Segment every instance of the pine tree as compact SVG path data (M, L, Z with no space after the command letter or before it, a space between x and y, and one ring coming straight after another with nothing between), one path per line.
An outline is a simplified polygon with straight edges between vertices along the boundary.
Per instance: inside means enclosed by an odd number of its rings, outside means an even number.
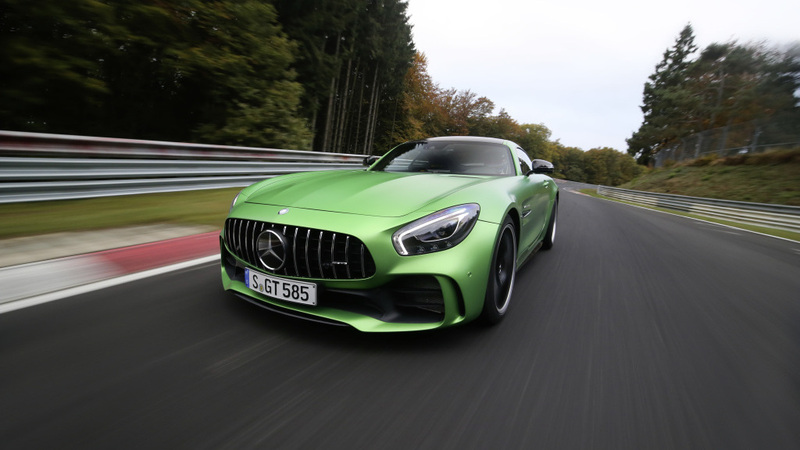
M686 83L691 62L689 58L697 49L694 43L694 36L692 26L688 23L681 32L673 47L666 50L661 61L645 84L641 109L645 118L638 131L627 140L629 153L637 158L639 164L647 164L655 153L671 140L692 130L692 122L683 114L692 100L686 91Z

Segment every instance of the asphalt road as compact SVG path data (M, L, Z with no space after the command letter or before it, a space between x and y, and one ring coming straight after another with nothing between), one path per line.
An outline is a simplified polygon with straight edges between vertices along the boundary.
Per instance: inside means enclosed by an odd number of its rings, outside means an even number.
M563 190L556 244L551 251L541 252L520 270L509 318L493 329L475 325L421 334L375 335L283 318L223 293L216 265L206 265L0 315L0 446L4 449L102 448L239 449L250 448L515 449L800 449L800 244L590 198Z

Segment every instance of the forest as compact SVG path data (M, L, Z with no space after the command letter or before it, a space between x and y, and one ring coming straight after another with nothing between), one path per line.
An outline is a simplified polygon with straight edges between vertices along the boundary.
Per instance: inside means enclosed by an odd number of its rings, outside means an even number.
M628 141L628 154L610 148L584 149L568 147L551 138L550 130L543 123L519 123L488 98L466 89L442 88L428 75L426 55L414 46L405 0L81 0L39 0L34 9L24 0L0 0L0 129L9 130L369 154L381 154L402 141L440 135L481 135L510 139L520 144L532 157L554 161L558 176L581 182L620 185L644 171L643 165L666 143L706 127L744 119L768 110L769 114L798 114L791 86L798 87L797 59L760 48L715 43L694 62L688 59L695 50L690 27L684 31L644 87L644 125ZM754 64L766 72L754 76L771 80L747 90L747 75ZM764 92L775 92L775 97L767 102ZM716 105L712 112L698 106Z
M35 7L23 0L2 0L0 11L0 77L5 80L0 88L0 128L14 130L343 152L365 153L374 146L385 147L397 116L404 77L415 55L405 2L396 0L74 0L40 0Z
M782 146L800 146L800 109L798 95L800 91L800 43L785 45L783 50L771 48L764 43L740 44L736 42L714 43L698 52L692 26L688 23L680 33L673 46L665 51L663 58L644 86L642 110L643 121L639 129L628 139L628 153L637 158L639 164L649 164L658 152L677 146L691 137L719 129L724 137L721 147L754 147L759 143L771 144L776 148Z

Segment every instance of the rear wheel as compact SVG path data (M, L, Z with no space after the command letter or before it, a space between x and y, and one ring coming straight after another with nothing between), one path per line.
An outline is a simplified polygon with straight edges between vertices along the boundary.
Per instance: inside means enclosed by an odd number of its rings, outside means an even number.
M483 317L489 324L496 324L502 320L508 309L515 279L517 246L516 235L513 222L508 217L502 227L494 249L490 270L483 310Z
M558 203L557 199L554 203L545 237L542 244L542 248L546 250L553 247L556 232L557 222Z

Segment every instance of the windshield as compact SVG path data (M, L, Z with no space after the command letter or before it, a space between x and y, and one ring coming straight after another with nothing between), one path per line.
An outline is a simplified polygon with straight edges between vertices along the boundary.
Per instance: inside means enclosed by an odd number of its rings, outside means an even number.
M394 149L371 170L391 172L422 172L469 175L510 176L516 174L515 168L510 151L505 145L486 142L440 141L420 141L402 144Z

